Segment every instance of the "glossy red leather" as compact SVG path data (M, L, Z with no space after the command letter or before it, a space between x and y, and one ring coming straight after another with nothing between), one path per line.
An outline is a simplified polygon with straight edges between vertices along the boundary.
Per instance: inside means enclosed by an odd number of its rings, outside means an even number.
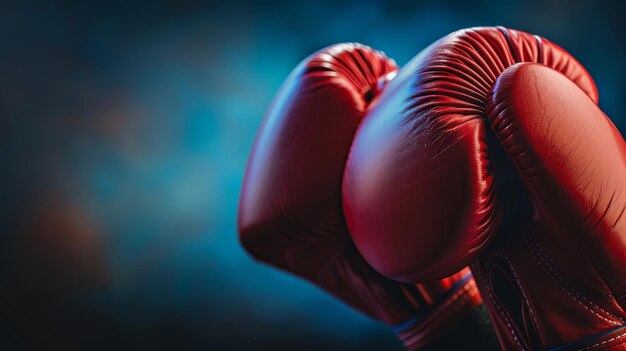
M476 28L456 32L433 44L418 55L400 71L365 118L355 139L345 172L343 187L345 216L356 244L370 264L385 275L399 280L418 281L446 276L460 269L473 259L488 242L497 227L499 215L493 196L493 175L490 171L485 120L485 105L491 88L500 74L509 66L518 62L540 62L559 70L578 83L592 98L597 99L596 87L584 68L562 49L546 40L526 33L500 28Z
M565 76L547 67L535 64L520 64L509 68L497 80L487 106L488 121L500 142L490 147L502 147L513 163L501 162L495 165L495 172L506 172L505 168L512 167L520 177L522 192L511 182L503 182L496 196L502 197L520 193L518 207L507 206L507 221L500 229L494 242L473 266L480 278L481 287L489 294L488 305L509 337L507 348L543 349L571 345L566 349L578 350L605 349L626 350L625 307L626 299L626 219L623 215L626 208L626 144L617 129L590 98Z
M278 93L260 129L249 161L241 196L238 221L241 244L257 259L307 279L365 314L395 326L417 317L426 318L408 325L397 333L408 349L416 348L428 343L481 302L474 280L468 278L469 268L449 278L424 284L402 284L382 276L366 263L355 247L347 231L342 208L341 182L347 156L356 130L363 116L397 69L395 63L380 52L359 44L341 44L322 50L309 57L293 71Z
M568 350L625 349L624 308L626 289L626 172L626 149L623 138L597 106L597 89L585 69L564 50L540 37L504 28L477 28L456 32L429 47L398 73L360 125L345 170L343 188L344 210L352 238L367 261L386 276L412 283L443 276L470 263L504 350Z

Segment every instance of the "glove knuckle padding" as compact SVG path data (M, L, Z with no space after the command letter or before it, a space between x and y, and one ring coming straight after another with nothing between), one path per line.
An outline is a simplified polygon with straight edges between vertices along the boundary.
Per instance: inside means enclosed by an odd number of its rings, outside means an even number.
M363 116L378 97L389 79L393 78L397 69L395 63L380 52L359 44L339 44L316 53L305 60L289 76L272 103L259 132L249 160L241 195L238 220L239 237L243 246L256 258L307 279L363 313L392 325L401 325L397 335L407 348L414 349L430 343L456 321L462 319L482 301L468 268L449 278L418 285L400 283L383 276L366 263L349 237L342 208L341 185L344 167L355 132Z
M500 211L496 204L493 169L491 164L485 108L492 88L501 74L510 66L520 62L537 62L560 72L579 87L592 101L597 101L597 91L591 78L582 66L564 50L545 39L522 32L503 28L474 28L453 33L430 46L409 63L388 86L363 121L354 140L344 175L343 188L343 204L347 222L354 241L366 260L383 274L399 280L417 282L449 275L471 262L485 247L498 227Z
M626 208L626 146L620 133L594 102L590 99L568 79L554 70L538 65L525 64L509 68L499 79L496 90L488 103L489 120L502 145L523 178L533 203L540 208L536 213L551 217L564 228L565 238L550 237L543 240L557 242L573 240L580 253L576 262L568 264L578 266L571 274L578 274L587 269L595 271L578 281L589 286L595 286L614 297L619 305L610 307L617 315L626 305L626 219L624 215ZM556 231L543 234L554 237ZM614 324L623 324L619 317Z
M355 138L344 175L343 192L344 210L350 232L364 258L384 275L411 282L444 276L470 263L503 349L626 349L626 147L622 136L597 106L597 91L586 70L565 51L544 39L503 28L480 28L458 32L432 45L398 73L363 120Z
M623 216L626 205L626 151L623 138L611 122L591 99L570 80L555 70L536 64L523 63L510 67L498 78L487 105L487 117L497 140L490 145L496 156L501 149L507 160L494 158L496 176L512 169L519 176L500 183L500 199L520 198L527 213L509 216L490 246L472 266L481 287L488 297L488 305L506 348L540 349L554 347L576 350L601 349L626 349L624 304L626 261L626 223Z
M380 52L359 44L339 44L320 51L307 58L291 73L273 101L261 127L251 154L243 185L238 216L239 238L244 248L257 259L305 278L370 316L392 323L399 323L415 315L415 307L408 303L403 290L396 282L386 279L369 267L354 247L347 233L341 206L341 180L346 158L356 129L372 98L378 94L377 85L379 79L397 70L395 63Z
M347 240L341 207L340 191L341 179L346 157L356 128L368 104L367 95L380 77L397 69L394 62L379 52L359 44L340 44L317 52L302 62L291 74L275 98L266 116L252 151L242 190L238 221L240 239L244 247L256 257L287 269L298 269L305 266L293 263L299 257L290 257L295 251L282 249L286 246L304 246L312 242L330 242L334 249L341 242Z

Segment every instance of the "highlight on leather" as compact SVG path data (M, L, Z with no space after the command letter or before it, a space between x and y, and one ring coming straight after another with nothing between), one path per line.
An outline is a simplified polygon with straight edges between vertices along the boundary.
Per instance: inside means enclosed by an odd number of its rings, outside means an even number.
M243 247L255 258L302 277L316 284L370 316L393 323L412 317L414 312L406 302L394 305L393 296L403 296L403 292L395 285L389 288L379 287L381 294L390 293L377 301L376 294L359 291L358 286L376 285L384 279L369 267L356 251L347 233L341 208L340 189L341 179L346 157L358 124L367 106L366 95L381 77L396 70L395 63L380 52L360 44L346 43L329 47L311 55L295 68L277 94L265 117L252 150L244 179L238 214L239 238Z
M523 337L517 341L527 348L555 347L571 343L571 349L584 349L593 345L603 350L613 344L621 344L621 349L625 349L626 263L623 254L626 250L626 193L624 189L626 178L626 143L615 126L596 104L563 75L543 65L524 63L509 67L500 77L487 105L488 119L499 141L495 145L503 148L518 173L534 209L533 217L522 219L523 225L508 225L498 236L507 240L499 240L492 255L508 258L499 265L520 281L508 289L522 293L504 294L498 289L506 286L507 279L486 279L484 286L490 289L488 305L498 306L493 311L507 311L510 315L496 314L500 318L514 321L509 329ZM494 264L488 264L490 259L481 257L482 267L475 266L477 275L493 271ZM511 311L518 310L532 317L532 323ZM504 295L524 297L516 300Z
M520 62L533 62L545 65L563 74L576 84L594 101L598 100L597 89L587 71L563 49L543 38L519 31L498 27L482 27L457 31L431 45L399 71L361 123L350 153L343 180L343 204L347 222L354 241L366 260L382 274L405 282L420 282L449 275L470 263L489 242L498 226L501 215L495 199L493 171L487 144L488 135L485 108L492 87L505 68Z
M314 237L319 241L345 242L348 238L344 228L340 204L340 183L346 157L356 128L368 105L369 95L375 93L380 78L398 69L395 63L382 53L361 44L351 43L342 43L319 51L304 60L290 75L277 94L259 131L248 165L241 196L238 220L240 239L243 245L253 256L271 261L282 268L296 270L301 269L297 258L283 257L293 253L283 250L283 245L298 245L299 240L306 242ZM317 226L315 233L304 233L309 225Z
M417 316L429 315L455 287L460 279L473 282L468 268L448 278L421 284L403 284L383 276L367 264L354 245L347 231L342 208L341 190L342 174L354 134L361 119L396 71L396 64L382 53L360 44L349 43L336 45L320 51L305 59L289 76L272 103L259 132L252 151L244 180L238 216L239 237L243 247L255 258L308 280L367 315L391 325L398 325ZM425 325L418 323L408 328L405 334L417 329L405 343L407 347L416 348L427 344L481 303L481 298L476 289L462 290L454 300L446 300L445 309L451 313L439 313L429 318L437 323Z
M316 53L303 62L301 78L310 81L309 89L328 89L328 84L348 89L353 95L354 102L357 106L358 110L363 111L380 90L379 81L388 74L395 72L398 68L393 60L387 57L381 52L359 43L342 43L324 49Z

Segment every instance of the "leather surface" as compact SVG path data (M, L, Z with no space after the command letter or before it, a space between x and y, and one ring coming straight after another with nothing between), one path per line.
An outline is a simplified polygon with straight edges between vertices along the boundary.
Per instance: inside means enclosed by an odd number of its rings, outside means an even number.
M390 83L363 121L355 138L345 172L343 186L344 211L353 239L368 262L386 276L405 281L421 281L450 275L465 266L487 245L499 223L499 208L495 206L493 177L488 154L485 108L490 90L501 73L509 66L519 62L539 62L559 70L580 86L592 99L597 100L597 92L594 83L581 65L561 48L546 40L523 32L500 28L484 27L455 32L428 47L407 64Z
M357 251L347 231L342 208L341 182L347 156L358 124L389 79L393 78L397 69L395 63L380 52L359 44L339 44L316 53L305 60L289 76L277 95L258 134L249 162L241 195L238 222L241 243L255 258L309 280L365 314L394 326L415 319L415 323L408 323L399 333L406 346L412 349L425 344L482 302L472 279L460 281L470 275L469 268L451 277L425 284L406 284L393 281L376 272ZM421 319L429 316L429 323L420 323ZM435 309L439 312L435 316L428 313Z
M472 269L504 350L566 350L625 349L624 308L626 288L626 149L622 136L597 106L598 93L592 80L583 67L561 48L540 37L503 28L477 28L456 32L429 47L398 73L359 127L345 172L343 186L344 208L351 235L367 261L386 276L412 283L443 276L472 262Z
M506 326L507 335L519 337L508 348L543 349L572 344L568 349L605 349L608 345L626 342L624 299L626 291L626 220L622 220L626 205L626 144L618 131L592 100L571 81L552 69L537 64L520 64L507 69L497 81L487 107L488 120L501 145L494 143L493 148L502 147L511 162L504 160L495 164L495 173L506 174L508 168L514 168L516 177L501 182L498 197L518 198L518 204L505 206L508 216L493 243L473 267L480 277L480 284L489 296L488 303L499 323Z

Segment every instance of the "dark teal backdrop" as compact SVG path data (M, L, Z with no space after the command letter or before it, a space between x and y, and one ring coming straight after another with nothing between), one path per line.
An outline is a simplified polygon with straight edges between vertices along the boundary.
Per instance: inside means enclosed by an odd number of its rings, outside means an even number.
M312 52L337 42L356 40L383 51L402 65L430 43L456 29L480 25L502 25L539 34L566 48L586 66L599 86L601 106L623 131L626 127L626 35L623 25L624 10L611 3L507 0L503 1L320 2L316 1L267 2L109 1L86 4L69 1L31 3L22 1L0 4L0 157L2 169L0 220L0 349L51 349L55 346L84 349L223 350L400 350L388 328L356 313L301 280L253 262L238 246L235 221L242 176L257 128L272 97L292 68Z

